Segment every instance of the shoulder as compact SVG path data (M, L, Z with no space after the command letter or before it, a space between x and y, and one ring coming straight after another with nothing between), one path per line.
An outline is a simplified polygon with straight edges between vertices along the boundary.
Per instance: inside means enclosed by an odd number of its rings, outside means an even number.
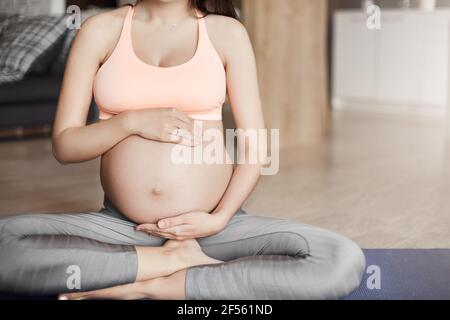
M218 15L211 14L205 17L205 21L208 28L208 32L215 38L229 39L240 41L246 41L248 37L247 31L245 27L241 22L236 19L230 17Z
M116 44L120 36L124 21L129 7L125 6L114 10L104 12L91 16L84 20L79 30L78 30L75 42L77 46L82 49L91 51L94 54L98 55L100 59L105 58Z
M244 52L252 52L251 44L248 33L244 25L239 21L233 18L224 16L211 14L205 17L205 22L211 42L225 64L233 55L241 54Z
M104 36L109 34L113 34L116 30L121 30L129 7L125 6L120 8L97 14L89 17L82 23L80 31L82 33L95 36L96 35L100 35Z

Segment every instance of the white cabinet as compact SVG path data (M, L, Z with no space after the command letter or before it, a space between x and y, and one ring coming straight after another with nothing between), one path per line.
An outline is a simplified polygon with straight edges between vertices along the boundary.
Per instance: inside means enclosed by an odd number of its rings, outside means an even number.
M407 108L446 109L448 100L450 19L450 10L441 10L433 12L425 12L417 10L383 10L381 17L381 30L369 30L366 26L367 15L361 11L352 11L339 11L336 15L334 21L333 72L333 104L335 108L350 106L368 106L385 110L390 107L402 106Z
M416 18L414 14L404 15L399 14L393 15L383 16L382 25L379 41L379 59L376 64L379 72L378 77L378 90L376 98L381 102L412 104L420 100L420 90L421 74L423 70L423 47L422 43L423 33L422 25L416 23Z
M368 32L365 21L366 17L361 15L339 15L336 17L335 32L339 37L339 41L335 42L334 51L335 62L334 67L335 79L338 80L345 76L345 81L335 81L335 91L339 93L338 98L344 99L351 96L355 99L369 99L374 96L375 92L376 74L376 66L373 62L377 60L377 54L378 34L374 32Z

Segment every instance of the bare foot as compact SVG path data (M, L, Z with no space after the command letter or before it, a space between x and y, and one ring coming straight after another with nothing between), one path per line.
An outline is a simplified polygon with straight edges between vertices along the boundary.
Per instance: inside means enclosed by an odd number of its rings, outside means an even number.
M176 240L169 240L165 242L164 246L170 248L174 249L178 258L182 260L185 265L185 268L201 265L222 263L222 261L212 258L206 255L202 250L196 239L191 240L184 240L180 241Z
M181 300L185 300L185 282L186 270L183 270L167 277L163 277L135 283L109 288L85 292L68 293L57 296L59 300L90 300L94 299L123 300L150 299Z
M97 299L122 299L120 300L136 299L153 298L151 293L172 290L166 286L171 287L173 281L170 277L162 277L115 287L85 292L67 293L59 295L58 300L74 300ZM163 246L172 250L172 255L176 257L176 262L182 264L184 269L194 266L223 263L222 261L211 258L204 254L200 246L196 240L185 240L181 241L173 240L168 240ZM171 297L171 294L166 294L165 297ZM179 281L184 287L184 281Z
M68 293L62 294L58 296L58 300L85 300L104 299L113 300L111 299L120 300L130 300L143 299L147 297L143 288L146 282L136 282L134 283L120 286L109 288L91 291L82 292Z

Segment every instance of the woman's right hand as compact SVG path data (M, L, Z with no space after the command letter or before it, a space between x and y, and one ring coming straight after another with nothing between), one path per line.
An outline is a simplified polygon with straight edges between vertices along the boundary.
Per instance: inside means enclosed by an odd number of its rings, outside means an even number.
M127 124L132 134L138 135L143 138L162 142L187 145L188 146L194 146L201 143L201 132L198 132L200 128L195 128L195 120L175 108L150 108L152 109L147 109L128 111L126 117Z

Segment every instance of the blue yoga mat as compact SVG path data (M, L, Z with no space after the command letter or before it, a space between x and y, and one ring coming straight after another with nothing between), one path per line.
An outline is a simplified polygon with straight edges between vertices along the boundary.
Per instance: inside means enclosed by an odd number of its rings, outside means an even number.
M366 272L360 287L349 296L346 300L450 300L450 249L364 249L367 263ZM380 277L377 278L379 272Z
M360 287L344 300L412 300L421 299L450 300L450 249L364 249L367 263L367 267ZM0 294L0 299L54 299L57 297L22 297L5 294Z

